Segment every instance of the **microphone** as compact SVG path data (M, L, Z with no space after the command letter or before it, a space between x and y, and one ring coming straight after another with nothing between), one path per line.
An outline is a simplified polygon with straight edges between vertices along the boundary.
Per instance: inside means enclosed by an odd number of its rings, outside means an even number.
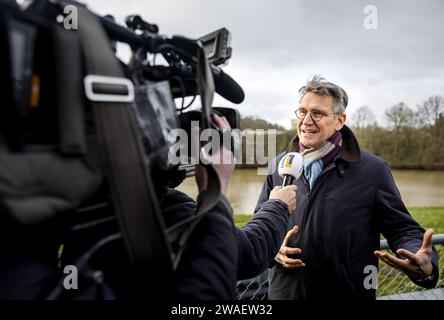
M284 179L282 186L284 187L289 185L293 183L293 181L298 179L301 175L303 170L302 161L302 157L300 153L294 152L290 152L285 155L280 161L278 167L278 174Z
M143 75L149 79L164 80L174 75L178 76L185 80L185 88L177 87L173 87L173 96L174 98L178 97L194 95L198 92L196 81L189 81L190 79L194 79L194 74L191 66L181 65L179 66L152 66L143 70ZM245 95L243 90L235 80L216 66L209 64L213 75L216 93L220 95L231 102L238 104L244 101ZM184 88L186 91L182 92Z
M220 95L231 102L238 104L242 103L245 97L244 91L238 83L220 68L210 63L210 67L213 75L215 86L215 91Z

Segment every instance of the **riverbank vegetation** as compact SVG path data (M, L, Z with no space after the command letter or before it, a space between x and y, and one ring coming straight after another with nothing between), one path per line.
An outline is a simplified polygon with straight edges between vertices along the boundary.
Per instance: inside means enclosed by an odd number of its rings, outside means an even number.
M365 106L359 108L352 114L350 123L362 147L384 158L392 168L401 169L429 169L444 170L444 98L439 96L432 96L414 109L401 102L385 111L385 127L380 126L372 110Z

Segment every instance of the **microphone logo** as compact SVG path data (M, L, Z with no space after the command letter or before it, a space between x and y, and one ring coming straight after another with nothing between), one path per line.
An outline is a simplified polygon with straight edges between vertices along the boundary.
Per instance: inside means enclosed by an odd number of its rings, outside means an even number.
M298 179L302 173L303 169L302 162L302 157L300 153L290 152L283 157L280 161L278 167L278 172L280 176L284 178L285 185L287 185L293 181L293 179Z
M287 154L284 161L281 161L281 167L282 169L285 165L286 168L290 168L292 166L293 160L295 157L295 155L293 154Z

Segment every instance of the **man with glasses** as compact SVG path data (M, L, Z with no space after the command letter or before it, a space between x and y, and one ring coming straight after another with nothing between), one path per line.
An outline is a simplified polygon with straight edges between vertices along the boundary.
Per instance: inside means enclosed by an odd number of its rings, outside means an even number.
M297 119L297 135L292 141L288 151L300 152L303 159L303 175L295 182L298 189L296 196L297 203L296 212L290 216L289 231L283 240L281 248L270 266L269 285L269 299L323 300L342 299L375 299L376 273L369 275L369 270L376 270L378 258L405 273L416 284L429 288L434 287L438 279L438 260L436 252L431 244L432 229L425 231L413 219L403 203L388 166L384 160L360 148L354 134L345 124L346 118L345 111L349 98L342 88L316 75L300 89L300 103L295 112ZM282 185L282 179L275 169L265 181L255 212L257 212L265 202L274 186ZM378 251L381 232L387 239L392 250L398 257ZM271 164L274 170L284 154L280 154ZM375 278L369 281L368 276Z

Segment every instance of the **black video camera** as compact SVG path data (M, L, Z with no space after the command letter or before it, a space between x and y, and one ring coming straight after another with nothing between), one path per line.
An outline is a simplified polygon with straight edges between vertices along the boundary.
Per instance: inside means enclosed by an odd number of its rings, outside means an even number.
M211 102L200 109L185 112L199 93L203 98L202 90L213 90L228 100L234 103L241 103L244 98L243 90L234 80L220 69L217 65L226 64L232 52L230 45L230 34L227 29L222 28L195 40L188 39L181 37L174 37L170 39L158 36L158 27L143 20L140 16L131 15L126 18L126 25L147 41L151 42L148 49L140 46L133 40L127 42L133 49L133 54L130 62L126 67L127 71L142 90L142 95L136 95L138 119L143 132L144 140L148 150L148 154L157 154L156 159L159 170L155 174L157 180L166 181L169 187L175 187L186 177L194 174L194 166L188 164L176 166L177 162L171 163L167 157L171 152L172 144L176 143L169 135L173 129L182 128L190 139L191 135L191 126L193 122L200 124L200 129L212 128L217 129L212 120L211 114L217 114L226 118L232 129L240 129L240 116L236 109L221 107L212 107ZM203 89L199 79L199 71L197 58L199 49L204 53L208 62L208 76L214 80L214 89L210 89L206 83ZM146 55L151 52L160 53L167 62L167 66L147 62ZM105 20L104 26L111 38L115 37L121 40L126 37L116 36L115 25L110 24ZM170 95L174 98L182 98L182 106L176 109L169 99L165 99ZM195 96L189 106L184 106L184 98L191 96ZM148 91L152 94L147 95L144 86L148 80L151 87ZM191 142L189 138L186 142L186 150L191 151ZM234 151L236 147L234 141L230 140L229 148ZM153 132L162 133L153 139ZM147 110L144 106L151 106Z
M108 16L99 18L111 44L117 42L125 42L132 48L131 63L124 65L125 77L133 83L111 83L106 79L77 73L83 68L78 55L82 55L78 48L70 48L66 44L77 30L63 30L63 25L55 21L67 6L75 1L35 1L25 11L11 6L3 12L2 27L2 45L8 50L2 50L2 88L5 105L0 111L0 130L12 151L20 151L43 147L54 148L69 154L84 153L85 147L78 131L87 129L80 122L85 115L85 110L61 107L69 98L80 104L85 104L82 96L91 101L129 99L130 93L134 93L136 120L140 126L147 154L161 170L155 172L171 171L166 176L176 180L170 184L177 184L182 173L171 169L178 166L169 165L167 155L172 142L168 140L168 132L179 127L189 131L191 121L199 121L202 129L213 126L211 114L215 112L226 117L232 129L239 128L239 116L236 110L227 108L213 109L211 105L202 106L201 111L184 112L187 107L176 108L173 99L199 95L203 91L212 89L199 87L197 54L202 47L209 65L207 80L214 81L214 91L234 103L241 103L245 96L240 86L217 66L226 63L231 56L230 32L223 28L195 40L178 36L170 38L158 35L158 27L145 21L138 15L127 16L126 27L118 25ZM158 65L146 59L148 54L162 55L168 65ZM62 55L77 53L69 64ZM78 81L75 89L67 88L67 82ZM66 75L73 71L78 75L68 80ZM152 95L144 94L148 86ZM58 47L64 47L65 52L61 52ZM67 98L69 94L78 96Z
M193 171L188 167L170 163L168 155L175 141L171 140L170 133L176 129L189 130L191 121L198 121L201 129L214 128L211 115L215 113L225 116L233 129L239 128L239 115L236 110L227 108L211 108L214 91L234 103L241 103L245 97L241 87L218 67L230 58L229 33L225 28L198 39L190 39L180 36L166 37L159 35L157 26L148 23L137 16L129 16L126 21L127 26L118 25L109 17L98 16L76 1L64 0L35 0L26 8L19 7L14 1L0 1L0 95L2 99L0 110L0 180L12 183L0 185L2 204L18 222L25 224L42 223L69 212L85 212L84 203L95 210L96 202L89 200L104 183L109 187L112 204L130 257L133 262L149 263L154 261L166 269L174 269L180 256L173 248L175 240L180 240L179 247L183 247L191 229L185 224L169 229L165 226L159 207L159 195L166 186L175 186ZM185 112L186 107L177 108L173 100L198 95L201 99L201 109ZM116 42L124 42L131 46L132 54L129 64L119 61L114 52ZM147 57L161 54L167 64L157 64ZM66 12L78 19L78 23L65 24ZM184 237L182 230L189 232Z

